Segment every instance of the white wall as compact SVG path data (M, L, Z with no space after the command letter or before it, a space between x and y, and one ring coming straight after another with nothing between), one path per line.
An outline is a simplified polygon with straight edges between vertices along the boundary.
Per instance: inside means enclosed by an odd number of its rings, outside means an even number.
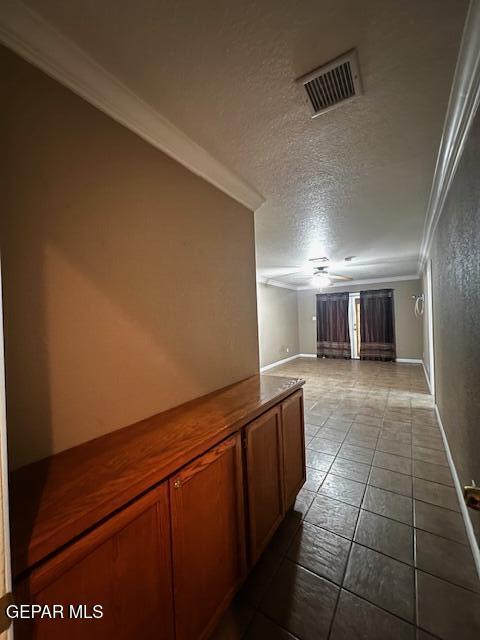
M299 329L297 307L297 291L289 289L258 283L257 288L257 297L259 332L260 366L265 366L299 353Z

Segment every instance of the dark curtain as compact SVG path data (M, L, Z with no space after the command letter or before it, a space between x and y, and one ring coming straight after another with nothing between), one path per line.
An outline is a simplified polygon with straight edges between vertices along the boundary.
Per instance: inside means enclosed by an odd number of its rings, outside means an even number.
M351 353L348 318L349 297L349 293L337 293L333 294L317 294L317 357L340 358L351 358Z
M360 326L361 332L360 360L374 360L391 361L396 359L394 320L394 301L392 289L384 289L380 290L360 291Z

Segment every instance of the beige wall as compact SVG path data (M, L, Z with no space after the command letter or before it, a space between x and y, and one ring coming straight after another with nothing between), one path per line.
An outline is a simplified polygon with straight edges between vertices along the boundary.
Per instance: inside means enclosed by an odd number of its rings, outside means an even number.
M451 184L432 242L430 256L432 268L435 398L461 485L480 484L480 284L480 180L478 168L480 164L480 112L477 112L460 161ZM468 512L480 544L480 512L469 509Z
M11 461L15 467L75 445L258 372L258 357L253 213L198 177L8 51L0 49L0 67L3 88L0 109L2 215L0 225L4 284L9 444Z
M316 354L316 291L298 291L298 311L299 333L299 348L301 353L310 354Z
M393 288L394 292L395 325L397 358L421 359L423 350L423 320L414 316L414 305L411 295L423 292L421 280L410 280L408 281L386 282L377 284L361 285L353 285L342 287L335 287L334 292L344 291L353 292L370 289ZM300 353L316 353L316 322L312 319L316 314L316 291L299 291L298 297Z
M259 283L257 287L259 334L260 365L264 366L299 353L299 330L297 310L297 291Z

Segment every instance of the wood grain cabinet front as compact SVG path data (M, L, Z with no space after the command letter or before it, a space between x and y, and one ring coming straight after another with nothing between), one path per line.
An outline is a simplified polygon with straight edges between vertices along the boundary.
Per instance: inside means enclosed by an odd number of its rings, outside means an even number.
M303 400L303 392L299 391L293 394L287 399L252 422L245 429L245 459L247 480L248 516L250 560L252 565L256 562L283 518L287 509L291 507L298 492L305 482L306 476Z
M282 440L281 407L276 406L249 424L245 429L245 437L248 507L248 519L250 550L250 563L255 563L268 543L283 518L284 508L283 459Z
M305 449L304 422L303 393L304 392L300 391L295 393L287 399L281 404L283 447L284 477L285 505L287 509L294 503L296 496L306 480Z
M246 566L241 444L240 434L236 434L215 447L173 476L170 481L176 633L176 640L198 640L208 637L221 614L228 605L245 576Z
M135 637L144 640L170 640L174 639L172 577L168 493L168 484L164 483L136 501L33 571L27 580L20 584L16 592L16 600L42 605L63 605L63 617L36 619L33 623L25 620L15 624L15 637L19 639L52 640L112 640L130 640ZM103 617L93 617L100 611L94 605L101 605Z
M136 439L123 430L66 453L53 456L48 465L58 465L54 484L49 475L48 501L44 496L43 515L30 544L17 550L15 590L16 602L48 606L50 614L62 607L62 615L15 622L15 640L132 640L206 640L247 575L247 547L250 567L258 560L305 480L305 460L302 381L264 378L239 383L243 391L232 395L232 387L226 390L221 403L209 396L199 417L199 400L176 409L164 425L139 425ZM37 472L33 467L17 486L24 489L15 514L23 512L18 506L28 504L27 488ZM205 429L212 421L227 431L221 440L213 429L198 435L199 423ZM195 436L185 452L183 420L187 420ZM67 537L68 523L78 529L76 537ZM28 534L25 517L15 530ZM103 490L92 494L94 476ZM144 471L123 475L123 466ZM91 463L83 466L85 451L91 451ZM105 508L105 494L111 496L111 511ZM63 534L59 535L53 522L63 524ZM130 460L118 469L113 462ZM74 479L70 467L78 469ZM142 466L139 451L146 460ZM102 453L108 444L109 455Z

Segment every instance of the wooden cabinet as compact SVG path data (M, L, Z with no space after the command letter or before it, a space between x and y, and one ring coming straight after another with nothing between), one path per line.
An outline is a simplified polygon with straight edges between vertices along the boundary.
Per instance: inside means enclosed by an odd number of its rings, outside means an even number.
M198 640L207 636L244 578L246 569L241 443L238 433L214 448L173 476L170 483L174 577L174 597L177 640Z
M305 451L304 422L303 394L301 391L295 393L283 402L281 406L282 422L283 448L284 480L284 485L285 505L287 509L292 505L298 492L305 482L306 478Z
M248 546L250 566L258 560L305 480L305 465L302 381L266 376L257 376L49 458L15 473L12 514L16 603L46 605L63 605L63 616L15 623L15 639L26 640L131 640L206 640L247 574L246 550ZM32 487L39 487L40 503L32 499ZM101 606L103 616L95 619L94 605ZM69 617L69 606L73 606L76 617ZM78 617L79 611L89 618Z
M164 483L127 507L103 524L33 571L28 580L17 591L17 602L24 591L29 595L24 601L42 605L63 604L64 618L36 620L34 625L24 620L15 624L15 637L39 640L85 640L106 640L112 638L127 640L137 637L143 640L171 640L174 636L168 486ZM92 617L94 605L102 605L103 617L96 619L69 619L69 605L85 605L84 611Z
M252 563L256 562L281 521L284 514L283 462L282 439L281 409L277 406L267 412L249 424L245 430L246 467L247 473L248 519L250 550L250 559Z
M293 394L283 402L249 424L245 430L245 438L247 481L249 539L250 545L250 562L254 564L266 546L282 519L286 511L293 503L298 492L306 480L303 399L302 391Z

